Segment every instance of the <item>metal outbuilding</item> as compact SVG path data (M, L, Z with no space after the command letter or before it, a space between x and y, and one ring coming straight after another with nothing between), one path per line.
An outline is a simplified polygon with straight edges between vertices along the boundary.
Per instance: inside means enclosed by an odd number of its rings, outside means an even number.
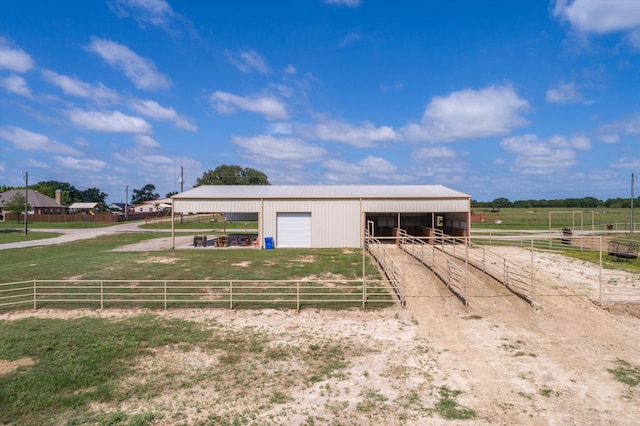
M427 235L435 229L439 229L450 235L468 236L470 220L470 196L441 185L207 185L203 185L173 196L173 214L208 213L233 213L254 214L258 222L259 241L273 237L274 247L311 247L318 248L341 247L362 247L366 228L376 236L391 236L394 228L402 228L414 235Z

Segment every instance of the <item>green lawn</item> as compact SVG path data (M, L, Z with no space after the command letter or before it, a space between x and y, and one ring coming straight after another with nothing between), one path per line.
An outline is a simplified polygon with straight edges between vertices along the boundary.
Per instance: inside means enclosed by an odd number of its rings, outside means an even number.
M110 223L78 222L39 222L30 220L28 223L28 229L76 229L97 228L110 227L119 223ZM7 229L24 230L24 222L9 221L11 222L0 222L0 230Z
M56 237L62 235L58 233L48 232L28 232L25 237L23 230L13 229L0 229L0 244L18 242L36 240Z
M496 215L502 223L497 224L492 221L481 223L473 223L471 228L502 229L537 229L541 230L549 229L550 213L551 211L551 228L556 229L565 227L574 228L583 226L589 230L593 225L597 228L606 228L606 225L612 224L618 230L629 230L630 209L615 209L605 208L580 210L576 209L538 208L525 209L521 208L503 208L497 213L486 212L482 209L474 208L472 213L485 214L492 218ZM634 214L634 221L636 229L640 230L640 209L635 209Z

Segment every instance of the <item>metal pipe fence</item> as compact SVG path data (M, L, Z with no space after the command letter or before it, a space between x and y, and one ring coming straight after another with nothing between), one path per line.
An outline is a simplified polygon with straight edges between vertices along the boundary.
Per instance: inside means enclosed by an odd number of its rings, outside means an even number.
M382 280L177 280L35 280L0 284L0 310L30 307L34 309L45 307L68 308L81 306L99 308L130 306L167 309L171 307L216 308L256 307L273 306L300 309L306 306L326 306L369 307L390 306L395 303Z
M432 270L459 299L468 307L468 300L467 294L468 284L468 275L466 270L461 268L447 256L437 249L435 244L429 244L429 237L415 237L408 234L403 230L398 231L400 247L406 252Z
M372 236L367 232L365 236L365 248L379 264L386 276L392 288L402 307L406 307L406 295L403 276L402 269L391 257L380 240Z

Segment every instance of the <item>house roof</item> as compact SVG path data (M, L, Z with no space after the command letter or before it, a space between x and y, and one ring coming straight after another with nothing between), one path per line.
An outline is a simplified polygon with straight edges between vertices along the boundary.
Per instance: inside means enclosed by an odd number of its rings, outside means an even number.
M45 195L34 190L28 190L27 194L28 200L28 204L33 208L64 208L65 206L58 203L52 198ZM11 198L17 193L24 194L25 190L23 189L13 189L0 194L0 205L8 203Z
M69 206L69 209L92 209L96 208L99 204L98 202L75 202Z
M468 195L441 185L203 185L175 195L171 198L179 200L185 199L208 199L215 198L238 199L277 199L281 198L290 199L364 198L406 199L411 198L471 198Z

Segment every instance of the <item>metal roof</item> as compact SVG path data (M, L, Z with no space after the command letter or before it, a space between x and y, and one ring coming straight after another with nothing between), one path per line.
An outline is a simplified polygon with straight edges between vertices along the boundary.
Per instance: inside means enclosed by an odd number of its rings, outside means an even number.
M93 209L99 206L99 202L75 202L69 206L69 209Z
M441 185L203 185L175 195L171 197L178 200L197 199L337 199L341 198L358 199L381 199L427 199L470 198L468 195Z
M27 194L28 200L28 204L33 208L62 208L66 206L64 206L58 203L52 198L45 195L34 190L29 189ZM13 189L0 194L0 201L4 201L6 204L17 193L24 194L24 189Z

